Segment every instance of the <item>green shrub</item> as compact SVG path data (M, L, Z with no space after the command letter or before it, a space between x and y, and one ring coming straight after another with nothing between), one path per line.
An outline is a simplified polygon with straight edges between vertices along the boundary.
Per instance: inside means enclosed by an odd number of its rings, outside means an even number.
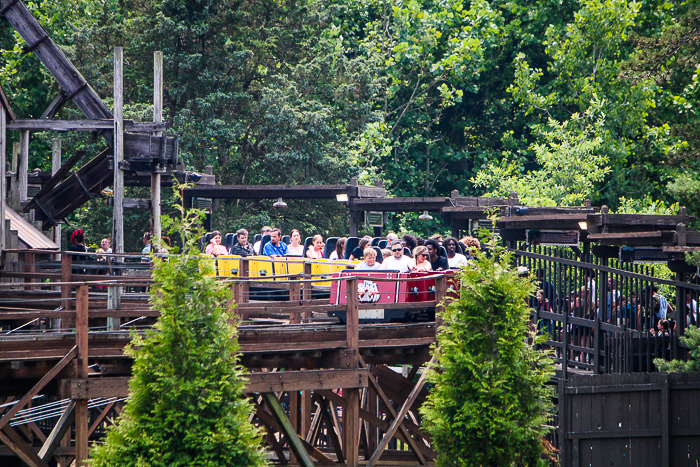
M92 465L99 467L113 466L212 467L237 467L265 465L258 431L248 420L252 407L243 394L244 384L243 371L238 361L237 332L225 307L230 294L227 288L217 285L214 279L207 277L207 264L197 256L196 237L190 230L197 222L196 216L190 215L182 222L175 222L187 242L183 253L164 260L156 258L150 297L151 305L161 313L157 323L142 339L136 334L126 352L134 358L133 373L130 383L130 398L115 427L109 431L105 443L94 450Z
M538 343L543 339L528 335L528 298L533 290L533 285L510 270L510 254L502 248L494 248L490 259L478 253L474 268L462 270L460 298L450 304L444 314L444 324L439 328L437 352L439 362L431 378L435 386L422 410L426 428L432 436L439 466L491 466L495 467L548 465L543 437L547 431L545 424L551 411L553 390L546 384L553 375L551 356L546 352L537 350L528 341Z
M689 361L676 360L668 361L658 358L654 360L654 364L660 372L696 372L700 371L700 328L691 325L687 327L684 335L680 337L680 341L689 348L690 357Z

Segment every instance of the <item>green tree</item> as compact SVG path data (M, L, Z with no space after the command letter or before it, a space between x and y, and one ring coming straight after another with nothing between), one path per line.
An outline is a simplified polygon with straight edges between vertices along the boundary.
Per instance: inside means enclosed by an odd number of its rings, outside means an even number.
M187 240L182 254L163 259L155 258L150 302L161 313L155 326L142 338L136 335L126 352L134 358L129 401L115 427L109 431L104 444L95 449L93 465L100 467L115 466L210 466L265 466L259 431L247 420L253 408L243 395L243 370L238 361L237 333L226 307L230 294L226 288L217 284L211 276L211 265L199 259L196 238L190 230L201 218L190 211L184 222L168 222L169 227L180 225L176 230Z
M510 269L511 254L492 243L492 258L477 253L476 267L462 270L460 297L449 305L443 315L444 323L439 330L435 352L439 363L431 378L435 386L422 410L426 429L433 437L439 466L523 466L548 465L542 438L546 432L545 422L552 409L553 390L546 385L553 374L551 356L527 343L529 311L527 301L535 286Z
M538 128L538 131L543 131L543 142L533 144L532 148L540 165L539 169L530 171L526 174L519 173L521 169L516 163L506 160L499 166L491 164L483 170L479 171L473 181L475 185L487 188L492 196L507 196L513 192L518 193L520 201L527 205L562 206L579 205L594 192L595 182L601 182L611 169L605 165L609 159L598 152L603 140L597 134L603 123L601 119L595 119L593 115L574 115L561 125L551 118L546 129Z
M688 361L676 360L668 361L658 358L654 360L654 364L660 372L696 372L700 371L700 328L691 325L687 327L684 335L680 337L680 341L689 349L690 358Z

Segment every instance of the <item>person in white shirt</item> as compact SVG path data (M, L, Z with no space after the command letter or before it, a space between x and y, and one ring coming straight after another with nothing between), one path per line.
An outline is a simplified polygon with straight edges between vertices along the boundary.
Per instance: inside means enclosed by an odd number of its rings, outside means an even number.
M253 248L255 254L262 254L262 252L260 248L261 242L262 241L258 241L254 243ZM268 226L264 226L261 231L261 236L264 237L265 235L269 235L272 229L272 228Z
M335 250L330 254L329 259L334 260L344 259L345 246L347 239L346 237L342 237L337 240Z
M364 260L355 267L355 270L376 270L380 269L381 264L376 262L377 257L376 252L372 247L366 247L363 252L363 256Z
M403 255L403 245L398 241L394 241L391 245L392 256L388 258L385 258L381 265L380 269L403 272L409 272L409 266L410 258Z
M448 261L450 268L460 268L468 266L468 262L466 256L457 252L457 247L458 243L455 237L448 237L443 241L443 245L446 249Z
M288 246L288 251L287 256L298 256L300 257L304 255L304 245L300 244L301 238L300 233L297 229L293 229L290 234L290 243Z

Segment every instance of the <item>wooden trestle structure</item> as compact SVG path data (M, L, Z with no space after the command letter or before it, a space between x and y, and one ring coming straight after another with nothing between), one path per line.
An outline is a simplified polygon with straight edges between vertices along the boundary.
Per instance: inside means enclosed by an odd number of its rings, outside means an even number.
M377 306L358 303L357 294L349 294L347 305L335 305L317 297L319 280L309 277L286 277L284 282L243 278L230 281L237 304L233 311L240 321L239 338L243 365L250 370L246 390L256 408L251 421L263 427L271 459L278 464L319 465L430 465L435 456L428 435L421 429L418 408L426 398L425 379L416 375L430 359L430 347L435 341L435 322L359 325L358 310ZM128 292L148 286L150 279L88 275L64 252L60 262L45 262L33 272L13 272L2 275L21 282L0 283L0 324L15 323L11 331L0 332L0 466L10 465L17 458L31 467L68 466L75 459L78 466L87 458L89 445L98 441L126 403L131 361L122 352L134 328L148 327L158 314L149 308L144 292ZM289 293L287 301L249 301L250 287L284 289ZM437 277L435 300L382 306L436 308L448 290L445 276ZM119 308L107 300L108 288L125 288ZM343 309L347 314L347 325L340 325L326 317L329 311ZM29 266L42 252L5 252L19 255ZM347 278L349 290L356 290L358 278ZM138 268L149 263L126 263L116 267ZM390 368L405 365L405 376ZM30 323L20 330L15 324ZM245 277L245 260L240 269Z

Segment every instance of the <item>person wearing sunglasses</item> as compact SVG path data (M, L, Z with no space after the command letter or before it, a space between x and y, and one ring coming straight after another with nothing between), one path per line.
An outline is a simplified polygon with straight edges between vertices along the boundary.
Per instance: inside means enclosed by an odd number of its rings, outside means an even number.
M409 261L409 267L411 271L423 272L427 272L432 270L432 266L428 258L429 256L427 248L424 246L416 246L413 251L413 257Z
M403 255L403 245L398 241L393 241L390 248L392 255L391 257L385 259L381 264L381 269L386 270L404 272L409 272L409 266L410 258Z

